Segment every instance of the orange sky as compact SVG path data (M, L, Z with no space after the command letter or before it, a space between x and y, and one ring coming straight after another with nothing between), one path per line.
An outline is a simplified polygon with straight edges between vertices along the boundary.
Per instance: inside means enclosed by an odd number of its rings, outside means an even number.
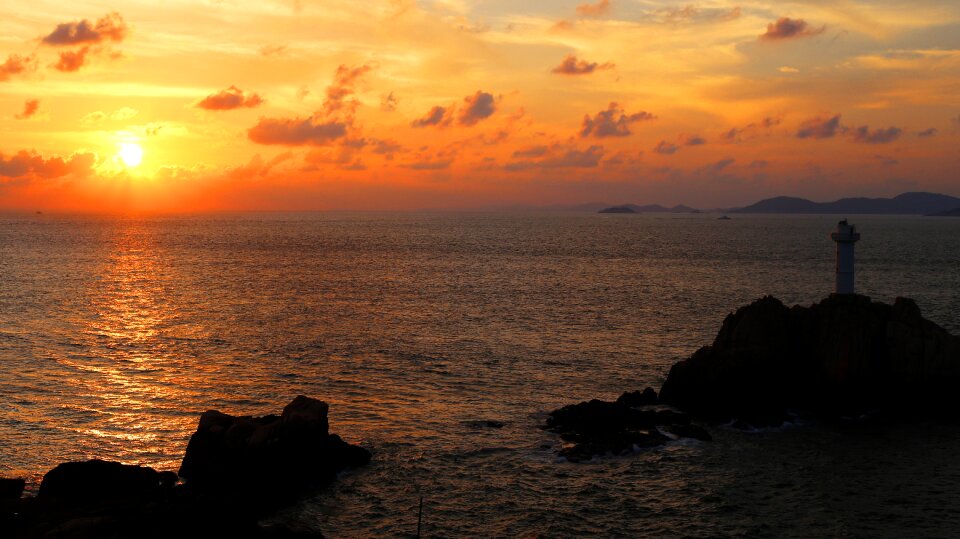
M266 0L127 0L116 2L34 0L6 3L0 22L0 209L95 211L152 211L465 208L596 201L731 206L781 194L828 200L850 195L887 196L916 189L960 195L960 6L953 0L892 1L818 0L771 2L710 1L691 4L640 0L521 2L501 0L376 1Z

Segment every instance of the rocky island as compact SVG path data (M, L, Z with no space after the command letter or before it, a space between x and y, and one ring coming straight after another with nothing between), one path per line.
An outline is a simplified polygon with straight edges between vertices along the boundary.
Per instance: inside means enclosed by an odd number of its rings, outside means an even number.
M0 536L16 538L53 537L62 538L125 537L319 537L315 532L295 530L280 526L264 527L257 524L260 517L335 479L337 472L369 463L371 456L367 449L347 443L328 430L327 403L299 395L277 416L232 416L214 410L203 413L187 448L179 472L159 472L151 468L97 460L60 464L44 476L36 496L22 498L23 480L0 480Z
M914 300L898 297L893 305L876 302L862 295L833 295L814 305L787 307L775 298L767 296L728 315L712 345L704 347L672 367L659 395L662 401L702 417L718 420L740 418L756 425L780 424L787 410L800 409L827 416L857 415L874 410L899 410L922 407L932 411L941 406L955 407L959 401L954 389L960 378L960 339L923 317Z
M779 426L794 413L806 413L826 419L857 418L874 411L890 414L952 414L960 400L955 390L960 380L960 339L923 317L914 300L898 297L893 305L872 301L865 295L835 294L813 305L788 307L774 297L766 296L727 315L714 342L672 366L659 394L652 389L622 395L615 403L593 400L552 411L545 426L573 444L558 451L573 462L604 454L622 454L636 449L658 446L678 436L709 440L709 435L691 422L691 417L709 423L729 422L744 427Z

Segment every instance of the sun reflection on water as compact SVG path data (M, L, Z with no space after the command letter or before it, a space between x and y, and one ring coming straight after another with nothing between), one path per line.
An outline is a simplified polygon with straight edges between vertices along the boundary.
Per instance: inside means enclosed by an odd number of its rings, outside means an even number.
M79 401L66 404L70 414L86 418L67 427L79 435L100 438L99 444L114 446L121 460L132 462L146 461L156 464L159 455L169 454L170 440L163 435L185 430L194 420L172 411L183 406L182 386L174 379L180 377L180 358L163 343L162 335L174 316L164 287L173 277L156 249L154 232L144 222L118 221L110 248L85 294L90 303L90 316L75 321L79 327L81 354L70 354L57 360L73 374L64 381L74 387L70 393Z

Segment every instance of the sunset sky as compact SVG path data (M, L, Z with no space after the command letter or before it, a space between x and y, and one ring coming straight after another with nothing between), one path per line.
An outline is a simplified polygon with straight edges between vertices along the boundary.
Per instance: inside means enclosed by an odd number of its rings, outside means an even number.
M0 209L57 211L155 211L472 208L579 203L592 201L685 204L708 208L739 205L782 194L825 200L854 195L888 196L915 189L960 195L960 1L824 0L765 2L715 0L696 3L632 0L518 2L502 0L375 1L271 0L127 0L116 2L34 0L4 3L0 25Z

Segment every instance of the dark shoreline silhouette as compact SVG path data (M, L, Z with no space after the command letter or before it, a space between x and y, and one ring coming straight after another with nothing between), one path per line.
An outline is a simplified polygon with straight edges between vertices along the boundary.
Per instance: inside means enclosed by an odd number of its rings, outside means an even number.
M780 196L764 199L743 207L698 209L682 204L671 207L654 204L643 205L629 204L612 205L604 203L590 203L562 208L572 211L591 211L599 213L701 213L705 212L724 213L795 214L842 214L847 215L866 214L891 215L960 216L960 198L942 194L926 192L906 192L891 198L848 197L828 202L817 202L798 197Z
M110 537L323 537L315 531L291 529L285 526L260 526L258 519L335 479L338 472L367 464L371 456L367 450L345 442L337 435L328 433L327 403L299 395L277 416L232 416L216 411L205 412L188 444L179 473L159 472L151 468L97 460L60 464L45 475L36 496L22 498L23 480L0 480L0 536L16 538L51 537L65 538Z

